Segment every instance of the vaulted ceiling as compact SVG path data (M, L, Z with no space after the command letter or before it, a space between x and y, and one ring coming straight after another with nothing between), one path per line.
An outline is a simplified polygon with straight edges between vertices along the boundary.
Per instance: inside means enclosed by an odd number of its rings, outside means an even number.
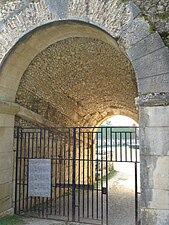
M131 64L121 51L118 50L114 47L99 40L90 38L75 37L56 42L57 43L51 45L35 57L26 70L21 80L17 93L16 102L25 107L43 116L51 121L53 121L54 125L96 125L107 117L116 114L122 114L137 118L137 112L135 108L134 99L137 95L137 87L134 73Z

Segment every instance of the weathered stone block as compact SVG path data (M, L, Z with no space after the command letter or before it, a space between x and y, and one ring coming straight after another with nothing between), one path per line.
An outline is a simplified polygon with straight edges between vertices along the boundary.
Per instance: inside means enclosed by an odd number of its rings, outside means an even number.
M141 186L143 198L141 199L147 199L143 197L145 196L143 195L147 195L147 190L149 189L153 189L168 190L169 188L169 177L168 170L169 160L169 156L146 156L141 155L141 166L140 164L141 170L141 175L142 179L141 180Z
M142 209L141 213L142 221L141 219L142 223L140 224L145 225L168 225L169 223L169 210L164 210L148 209Z
M15 61L15 57L9 62L12 64L8 64L8 66L7 67L3 67L2 72L3 75L0 78L0 82L2 87L9 87L7 88L6 89L6 93L2 94L2 97L0 97L2 100L5 99L6 101L9 100L4 98L4 94L5 95L12 97L10 99L9 97L10 101L14 99L15 99L15 93L19 84L20 80L21 77L24 71L22 68L16 66ZM9 94L13 94L13 96L9 96L11 95ZM19 61L22 62L22 61L23 60Z
M133 46L131 48L127 49L127 53L131 61L138 59L159 49L163 47L164 47L164 43L163 43L161 38L159 34L157 32L149 35L142 40L137 43Z
M141 128L144 127L169 127L169 106L163 106L157 107L157 106L155 107L141 107L139 108L140 114L139 124Z
M156 163L158 159L158 157L156 156L145 156L141 155L140 158L140 164L141 180L141 188L143 192L142 194L143 194L147 191L144 190L151 187L151 188L155 187L153 185L153 173L156 167Z
M13 167L9 168L5 170L1 171L0 178L0 184L7 183L7 182L11 182L12 181L13 171Z
M12 185L13 187L12 183L13 182L9 183L0 184L0 199L2 199L9 196L12 196Z
M11 152L13 148L13 132L14 132L13 128L6 128L0 127L0 144L1 142L0 149L0 153L9 152Z
M169 155L169 127L155 127L157 128L151 127L145 127L144 129L140 128L140 138L141 138L140 142L141 150L141 154L146 155L156 155L162 156Z
M12 200L11 196L7 196L9 197L6 197L2 199L0 199L0 213L5 211L11 208L12 206Z
M51 0L45 0L46 3L48 7L53 14L54 15L57 17L61 18L65 18L67 17L68 9L68 0L59 0L55 1Z
M136 74L138 78L143 78L162 74L169 73L169 52L167 47L165 47L163 48L158 50L139 59L134 61L133 64Z
M122 43L123 41L126 48L127 49L134 45L138 42L146 37L150 34L150 30L148 22L141 18L136 18L127 26L123 28L120 34L120 36L122 40Z
M13 156L12 152L8 151L6 152L0 153L0 169L1 171L11 168L13 165Z
M141 12L141 11L134 3L130 1L127 6L129 8L130 12L129 20L131 21L137 17Z
M144 209L144 207L150 208L157 209L165 210L163 209L169 209L169 200L168 195L169 197L169 192L168 190L152 189L146 189L146 190L143 195L142 197L142 201L141 205Z
M0 115L0 127L14 127L14 116L13 115L1 114Z
M142 79L138 79L138 92L141 93L158 92L168 92L169 90L169 73L164 73L166 74L161 74L156 76L141 78Z
M9 89L11 88L7 88L0 86L0 100L4 101L2 100L9 101L14 101L15 99L15 97L16 91L14 90Z

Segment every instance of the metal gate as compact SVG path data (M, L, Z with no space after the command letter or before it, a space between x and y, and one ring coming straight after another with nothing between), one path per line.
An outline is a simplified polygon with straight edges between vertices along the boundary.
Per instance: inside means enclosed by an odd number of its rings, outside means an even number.
M137 224L139 215L138 210L139 206L138 201L138 183L137 170L139 162L139 151L138 128L134 127L79 127L41 128L28 128L16 127L15 131L16 149L16 171L15 194L15 214L34 216L37 217L68 221L73 221L92 224L103 224L110 225L109 220L109 190L108 192L109 181L115 172L114 169L114 164L118 162L127 162L133 164L135 172L134 187L135 187L133 211L134 212L133 225Z

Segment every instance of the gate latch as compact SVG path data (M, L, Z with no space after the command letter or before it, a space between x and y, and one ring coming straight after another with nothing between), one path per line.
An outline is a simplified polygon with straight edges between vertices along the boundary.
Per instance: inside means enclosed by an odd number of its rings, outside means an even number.
M103 187L102 188L102 194L107 194L107 188Z

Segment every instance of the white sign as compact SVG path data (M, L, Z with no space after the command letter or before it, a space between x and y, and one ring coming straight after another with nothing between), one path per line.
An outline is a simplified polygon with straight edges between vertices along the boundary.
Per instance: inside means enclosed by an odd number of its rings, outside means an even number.
M51 197L51 159L29 159L29 167L28 186L28 195L34 197Z

